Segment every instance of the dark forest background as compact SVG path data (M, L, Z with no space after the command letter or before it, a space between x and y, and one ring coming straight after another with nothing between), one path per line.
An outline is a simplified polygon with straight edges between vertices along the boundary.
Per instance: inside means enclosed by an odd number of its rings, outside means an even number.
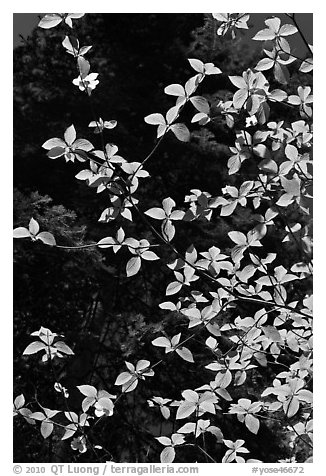
M42 326L64 335L77 356L61 368L61 382L69 388L78 411L81 396L71 388L75 385L91 384L114 392L113 383L125 360L132 362L139 358L157 359L160 352L150 344L162 329L173 335L176 323L172 312L167 316L157 305L164 300L167 271L147 262L140 277L128 280L124 274L125 259L122 252L117 256L111 252L95 250L64 251L23 240L14 245L14 393L36 398L47 408L58 408L57 394L53 389L54 381L46 365L39 364L37 356L25 358L21 354L30 341L29 334ZM118 120L117 128L106 132L106 141L118 145L120 154L128 160L141 162L155 144L154 128L144 123L144 117L154 112L164 112L173 105L171 98L163 94L164 87L172 83L184 83L192 73L186 58L198 58L205 62L214 62L225 74L208 77L200 92L214 105L232 95L233 88L227 77L254 66L260 57L261 45L235 39L216 37L216 21L204 14L141 14L90 14L75 22L81 45L94 45L88 55L92 71L98 72L100 83L93 94L94 108L104 120ZM101 213L108 205L106 195L97 194L74 177L84 164L48 159L41 145L50 137L62 137L65 129L73 122L79 137L86 137L99 149L101 140L87 126L93 118L87 98L71 82L77 75L74 59L62 48L63 30L55 28L48 31L37 29L14 52L14 226L26 226L32 216L40 223L41 229L51 231L59 244L72 245L89 243L114 234L120 226L127 227L129 236L151 238L140 219L128 224L122 219L106 224L97 222ZM168 135L147 166L151 179L143 181L137 193L143 210L159 204L164 197L170 196L180 205L191 189L199 189L218 196L227 182L226 164L235 135L222 121L208 124L206 130L192 124L191 142L185 144ZM149 416L146 400L153 395L180 399L177 388L194 388L207 382L210 376L198 354L196 368L190 369L181 359L177 369L168 361L146 387L137 389L134 402L126 398L117 416L107 419L108 424L99 428L98 440L104 439L113 455L122 461L158 461L160 448L150 434L159 432L159 414ZM15 418L14 433L14 459L21 462L72 461L77 457L67 442L59 443L54 435L45 442L37 429ZM250 223L251 217L242 211L224 219L218 217L210 222L180 224L175 246L183 253L193 242L200 252L216 242L223 252L228 249L227 231ZM252 457L271 462L287 457L287 444L277 426L263 425L258 440L230 415L218 424L230 438L245 438ZM272 370L268 368L257 374L255 383L247 383L247 398L256 398ZM294 93L300 82L293 68L290 88ZM184 451L184 460L201 459ZM247 315L253 310L248 307L239 311ZM285 117L282 110L282 120L291 121L291 115ZM188 125L192 115L185 109ZM279 256L284 265L289 256ZM276 105L273 120L280 114ZM149 456L144 455L151 444ZM166 433L172 429L166 424Z

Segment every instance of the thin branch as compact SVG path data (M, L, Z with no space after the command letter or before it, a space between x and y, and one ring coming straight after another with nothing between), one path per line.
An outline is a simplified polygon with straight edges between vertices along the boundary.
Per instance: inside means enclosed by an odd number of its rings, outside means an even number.
M298 24L295 18L296 13L294 13L291 15L285 14L292 20L298 31L301 37L309 52L312 54L312 52L308 42L305 37L302 31L302 30Z

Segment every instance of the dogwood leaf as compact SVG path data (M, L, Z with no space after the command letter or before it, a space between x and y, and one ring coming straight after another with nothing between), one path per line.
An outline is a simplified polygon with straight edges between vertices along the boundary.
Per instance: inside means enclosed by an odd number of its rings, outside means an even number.
M59 14L53 13L55 14L48 14L43 17L38 24L38 26L44 29L49 29L54 27L61 23L63 19Z
M246 426L252 433L257 434L259 429L260 425L259 419L255 417L251 414L247 414L245 417L245 424Z
M49 246L54 246L56 245L56 241L54 237L51 233L47 232L42 232L38 234L36 238L41 241L45 244Z
M126 267L126 271L127 277L130 277L136 275L140 269L141 265L141 259L138 255L137 257L133 257L128 260Z
M175 124L173 124L170 128L174 134L177 138L178 139L183 142L188 142L190 139L190 133L188 129L185 124L179 123Z
M154 113L149 115L144 118L145 122L152 125L165 125L166 123L165 119L162 114L158 113Z
M164 448L160 455L160 459L161 463L171 463L174 461L175 457L175 449L171 446L167 446L169 447Z
M23 227L19 227L13 230L13 237L16 238L26 238L31 236L29 230L26 228Z
M95 387L90 385L80 385L82 386L77 386L78 390L84 395L88 397L96 398L97 395L97 391Z
M47 345L44 343L37 341L35 341L27 346L23 352L23 355L30 355L38 352L47 348Z
M188 348L185 347L181 347L176 349L176 353L184 360L189 362L194 363L194 361L193 356L191 352Z

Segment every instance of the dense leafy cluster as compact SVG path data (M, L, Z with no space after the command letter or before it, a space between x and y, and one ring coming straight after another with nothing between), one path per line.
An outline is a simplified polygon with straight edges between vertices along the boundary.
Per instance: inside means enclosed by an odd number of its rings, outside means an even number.
M137 283L136 296L159 314L159 319L147 325L141 315L125 323L135 340L130 349L120 333L124 324L122 316L106 325L99 320L96 325L98 341L104 348L103 354L97 353L86 381L81 380L72 385L73 359L78 359L78 348L71 349L59 334L64 329L50 329L44 326L30 335L39 338L26 346L23 356L42 355L41 360L50 370L53 388L60 398L53 409L46 408L38 396L17 395L14 404L14 415L38 427L44 439L51 438L60 454L63 442L69 441L69 453L61 458L80 460L83 454L93 461L155 461L159 457L163 463L187 461L234 463L272 462L259 449L259 438L273 431L279 432L287 443L283 461L310 461L312 444L312 244L310 211L312 182L312 97L310 84L293 88L289 66L293 64L305 83L312 68L312 47L307 44L307 56L301 59L293 55L288 37L299 33L294 15L288 15L292 23L282 25L279 17L268 18L253 40L263 42L263 56L255 66L236 75L225 75L225 93L205 92L204 83L218 81L224 71L210 61L188 58L190 77L183 84L171 83L163 91L175 103L165 112L148 111L144 122L156 127L156 142L151 152L140 160L128 160L118 154L118 146L106 140L106 134L118 126L117 120L94 113L93 97L101 87L101 74L91 71L91 63L86 57L92 46L81 46L73 23L84 14L48 14L38 23L42 29L66 28L62 45L76 65L79 76L71 81L90 103L94 116L86 120L90 133L100 137L100 143L83 138L76 124L69 124L59 137L48 138L42 146L49 158L82 165L75 178L104 198L105 208L98 213L98 221L110 234L92 242L60 245L54 227L44 231L34 217L14 229L14 237L28 239L52 251L92 249L105 258L98 257L99 264L110 276L110 282L121 279ZM218 143L214 127L220 123L232 138L224 162L224 185L217 193L190 187L181 200L180 195L148 199L142 191L155 169L148 170L156 152L172 136L186 148L192 137L202 138L207 131L212 142ZM249 14L212 14L206 23L214 26L214 37L234 40L242 29L248 29ZM128 425L146 448L135 455L128 454L106 433L110 419L115 433L122 433ZM117 362L108 363L107 358L118 346L122 352ZM135 422L129 410L137 404L141 418ZM158 275L157 290L148 275ZM198 228L203 232L205 239L194 232Z

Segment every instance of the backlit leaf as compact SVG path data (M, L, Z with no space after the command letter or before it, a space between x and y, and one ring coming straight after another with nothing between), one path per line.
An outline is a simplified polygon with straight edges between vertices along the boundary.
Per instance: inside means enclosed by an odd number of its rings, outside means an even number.
M245 89L240 89L234 94L233 99L233 104L236 109L241 109L249 96L248 95L248 91Z
M161 444L165 446L171 446L171 439L167 437L161 436L163 437L156 437L156 438L160 443Z
M225 13L212 13L213 18L214 18L218 21L223 22L227 22L228 20L229 14Z
M298 150L295 146L291 144L287 144L285 148L285 153L286 157L293 161L295 161L298 157Z
M177 117L179 113L180 107L180 105L177 105L172 107L167 111L166 116L166 120L168 124L172 124Z
M41 434L43 437L45 439L50 436L53 430L54 426L52 422L46 421L42 421L40 429L41 433Z
M117 378L114 384L115 385L123 385L130 381L133 376L128 372L122 372Z
M115 243L116 245L116 240L112 237L106 237L102 239L96 244L101 248L105 248L113 246Z
M83 150L84 151L89 151L93 149L94 149L94 147L91 143L91 142L85 139L77 139L74 143L73 148L74 146L74 150L79 149Z
M49 29L54 27L61 23L62 19L58 14L54 13L55 14L48 14L43 17L38 24L38 26L44 29Z
M144 251L141 255L142 258L146 260L152 261L154 260L158 260L159 258L154 252L150 251Z
M161 226L162 233L164 238L168 241L170 242L173 238L175 234L175 228L171 220L164 220Z
M71 52L77 54L79 49L79 43L78 39L72 36L67 36L67 34L62 42L63 47L70 51Z
M65 152L65 148L61 147L55 147L48 151L46 155L51 159L55 159L61 157Z
M295 34L298 30L297 29L294 25L289 24L285 24L283 25L282 25L279 31L279 34L282 36L287 36Z
M188 59L189 62L192 68L196 71L200 73L203 73L204 71L204 63L201 61L197 59Z
M171 463L174 461L175 457L175 451L173 447L171 446L164 448L160 455L160 459L161 463Z
M290 78L289 72L287 67L286 66L279 63L275 63L274 68L274 76L276 80L277 81L282 84L286 85L289 82Z
M195 96L191 98L190 97L190 101L197 110L202 113L209 114L210 110L209 104L207 100L204 97L200 96Z
M36 236L39 231L39 225L37 221L33 218L32 217L29 223L29 230L30 234Z
M51 233L47 232L42 232L37 235L37 239L41 241L45 244L49 246L55 246L56 244L55 238L54 237Z
M169 419L170 417L170 412L169 408L168 408L164 406L159 408L161 409L160 410L162 415L165 419Z
M245 417L245 424L246 426L252 433L257 434L259 429L260 425L259 419L250 414L247 414Z
M84 57L80 56L79 55L77 59L78 67L81 79L84 79L88 74L90 70L90 64Z
M264 172L267 173L275 174L276 175L278 171L278 167L276 162L272 159L264 159L258 164L258 168Z
M261 30L251 39L258 41L262 41L273 40L275 37L275 33L268 28L266 29Z
M188 348L184 347L179 347L181 348L176 349L176 353L184 360L189 362L194 363L194 361L193 356L191 352Z
M174 123L171 127L172 132L174 133L177 138L178 139L183 142L188 142L190 139L190 133L188 129L185 124L179 123L175 124Z
M157 338L152 341L152 345L162 347L169 348L171 347L171 343L170 340L165 337L161 337Z
M232 231L228 233L228 234L231 240L238 245L246 245L247 241L247 239L245 235L241 232L237 231Z
M48 150L50 150L55 147L58 147L65 148L66 146L65 142L61 139L57 138L52 138L43 143L42 147Z
M228 216L232 214L237 206L237 201L232 201L234 202L229 203L226 205L221 207L221 210L220 215L223 216Z
M287 97L287 93L284 91L280 89L276 89L272 91L271 92L268 97L273 100L279 102L284 101Z
M13 237L16 238L25 238L30 237L30 233L29 230L23 227L19 227L13 230Z
M243 77L241 76L229 76L229 80L231 81L233 85L240 89L247 88L246 83Z
M149 367L150 367L150 361L143 359L144 360L139 360L136 365L136 371L139 372L144 370Z
M19 409L23 407L25 403L25 399L23 394L20 394L20 395L16 397L14 401L14 405L15 409Z
M272 59L268 58L263 58L263 59L259 61L255 67L256 70L258 71L262 71L267 70L273 67L274 63L274 62Z
M64 134L64 138L65 140L68 145L72 145L72 144L76 139L76 131L74 126L73 124L67 128Z
M74 435L78 428L78 427L75 423L71 423L65 426L65 432L61 439L62 440L68 439L69 438Z
M77 386L78 390L84 395L88 397L96 398L97 395L97 391L95 387L90 385L80 385L82 386Z
M144 118L145 122L152 125L165 125L166 123L166 122L162 114L158 113L154 113L149 115Z
M126 267L126 271L127 277L133 276L137 274L140 269L141 265L141 259L138 255L137 257L133 257L128 260Z
M194 433L196 427L196 423L189 422L187 423L178 429L178 433Z
M176 418L177 419L182 419L186 418L192 414L195 410L196 408L196 404L192 402L185 401L181 403L177 411Z
M176 96L185 96L185 91L183 87L179 84L171 84L164 89L165 94Z
M47 348L46 344L43 343L38 341L35 341L27 346L24 351L23 354L24 355L30 355L38 352Z
M68 355L74 355L74 353L70 347L62 341L59 341L55 343L54 346L56 348L61 352Z
M289 205L293 202L293 195L289 193L285 193L280 197L276 203L276 205L283 207L287 207Z
M283 409L288 418L290 418L292 417L298 412L299 408L299 401L297 397L295 396L288 398L283 404Z
M308 73L313 70L313 60L314 59L310 58L301 63L299 70L300 71L304 73Z
M166 215L163 209L154 207L146 211L144 213L152 218L159 220L164 220L166 217Z
M175 311L176 309L176 305L174 303L167 301L169 302L164 302L159 304L159 307L162 309L166 309L171 311Z
M179 282L175 281L171 283L167 286L166 293L166 295L170 295L178 293L182 287L182 284Z
M258 144L253 147L253 151L257 156L265 159L269 159L270 157L270 153L266 146L263 144Z
M265 335L274 342L282 342L283 340L278 330L273 326L264 326L262 328Z

